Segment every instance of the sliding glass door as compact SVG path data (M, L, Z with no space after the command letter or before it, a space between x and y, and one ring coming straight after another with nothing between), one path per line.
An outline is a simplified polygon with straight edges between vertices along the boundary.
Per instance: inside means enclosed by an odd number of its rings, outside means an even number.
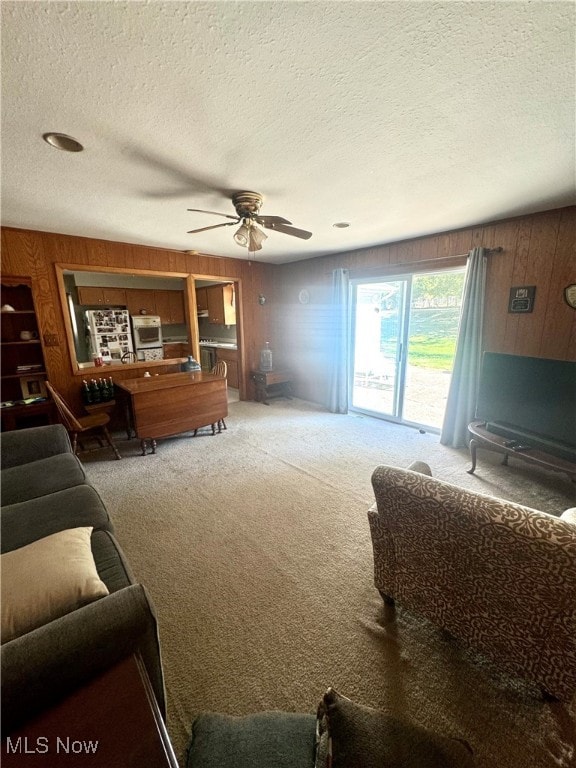
M456 270L408 275L381 280L353 281L351 392L352 409L389 419L440 430L442 424L455 350L464 278L464 267Z

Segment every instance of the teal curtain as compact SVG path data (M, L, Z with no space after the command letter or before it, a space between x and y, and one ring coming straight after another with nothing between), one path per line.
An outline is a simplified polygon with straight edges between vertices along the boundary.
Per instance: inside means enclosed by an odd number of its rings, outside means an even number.
M331 349L331 365L330 388L328 407L331 412L343 414L348 413L348 385L349 335L349 272L345 269L335 269L333 273L331 327L330 331L332 340Z
M464 287L463 298L454 365L449 390L444 420L440 440L441 444L456 447L466 446L468 442L468 425L474 418L481 362L486 273L486 248L476 248L469 252Z

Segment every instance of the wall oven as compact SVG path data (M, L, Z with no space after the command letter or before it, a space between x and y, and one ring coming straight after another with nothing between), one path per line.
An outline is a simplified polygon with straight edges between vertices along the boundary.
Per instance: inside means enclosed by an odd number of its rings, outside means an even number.
M138 360L146 361L151 360L160 360L164 359L162 340L162 335L161 320L159 316L147 316L132 316L132 323L134 342L134 348Z

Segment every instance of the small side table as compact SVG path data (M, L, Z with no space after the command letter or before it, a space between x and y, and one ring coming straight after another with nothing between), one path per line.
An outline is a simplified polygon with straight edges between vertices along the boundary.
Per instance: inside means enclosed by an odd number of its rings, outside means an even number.
M10 735L4 735L1 744L2 768L21 768L26 765L35 768L69 768L80 765L93 768L178 768L178 763L143 663L137 655L125 659L67 697L50 709L44 711Z
M283 396L291 400L292 392L292 376L288 371L282 370L265 371L253 370L251 373L251 377L255 384L255 400L269 406L269 398Z

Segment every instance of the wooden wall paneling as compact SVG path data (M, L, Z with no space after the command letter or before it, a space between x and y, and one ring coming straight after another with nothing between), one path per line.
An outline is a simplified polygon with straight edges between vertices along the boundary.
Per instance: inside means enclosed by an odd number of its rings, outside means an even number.
M412 250L412 244L410 241L406 241L399 244L398 251L398 263L405 264L410 262Z
M10 262L10 255L8 246L8 242L6 237L6 233L3 229L0 233L0 242L2 245L2 271L8 275L12 275L16 274L14 268Z
M569 344L568 348L569 350L567 358L571 360L576 360L576 317L575 318L572 323L572 327L569 339ZM576 312L576 311L572 309L572 313L576 316Z
M496 228L493 247L502 247L503 252L492 254L488 257L486 291L486 301L484 317L483 348L488 351L497 351L505 353L513 353L513 345L507 346L503 331L506 327L508 301L514 265L519 226L518 221L511 221Z
M76 264L80 266L139 271L149 269L169 273L176 267L180 276L199 272L198 266L202 263L204 272L218 277L243 279L253 273L257 278L252 289L252 280L243 289L243 304L260 309L256 298L260 291L269 297L275 267L234 259L222 259L210 256L193 255L129 244L118 243L64 235L7 228L2 228L3 258L3 272L33 277L34 286L40 280L41 297L48 295L48 300L41 299L38 314L41 327L57 338L58 346L46 348L46 362L49 376L73 406L80 408L80 384L82 376L72 370L55 268L56 263ZM268 329L262 330L257 326L262 320L262 314L249 311L249 323L244 322L244 335L258 352L270 333ZM115 367L102 372L123 379L141 375L141 370L132 368ZM249 370L244 372L244 382L249 380ZM89 379L95 372L86 373ZM32 256L36 250L36 263ZM171 366L165 370L175 370ZM196 321L195 313L192 322Z
M567 285L576 281L576 209L563 209L561 213L556 244L556 249L552 259L553 266L545 302L545 314L541 342L540 356L547 357L549 350L553 350L552 357L559 359L569 359L576 360L576 311L569 306L564 299L564 289Z
M251 369L254 368L257 357L257 352L259 340L249 333L249 329L254 328L258 325L257 311L263 308L257 304L257 285L255 271L250 267L245 275L243 282L242 301L242 312L245 334L244 333L245 345L244 354L247 367ZM260 313L264 325L260 327L260 332L265 335L269 332L266 324L267 316L267 312Z
M423 244L422 256L423 260L432 260L438 258L438 245L439 245L437 237L432 237L426 239Z
M215 274L215 265L213 268L211 264L213 260L202 254L198 254L195 259L197 266L195 271L199 274Z
M277 266L199 254L191 254L71 236L6 228L2 229L3 272L32 277L34 288L40 296L38 314L41 329L56 334L59 346L45 348L48 374L61 382L64 396L74 393L79 399L81 377L73 374L68 359L68 349L54 266L58 262L129 269L147 269L151 263L159 271L211 275L221 278L239 277L242 285L242 314L245 354L245 376L249 377L249 368L259 362L259 352L265 340L298 367L305 396L322 403L326 398L325 363L320 346L325 351L330 342L330 315L329 310L332 270L339 267L348 268L353 277L358 270L376 270L391 265L416 264L413 259L436 260L466 253L475 241L488 247L501 245L505 251L492 257L489 266L485 345L493 351L515 352L519 319L507 312L509 287L524 284L531 273L537 286L536 303L542 309L539 354L565 359L566 349L571 359L576 341L576 312L556 300L555 293L564 289L562 283L576 281L573 271L566 279L574 255L573 236L576 206L556 213L537 214L417 239L410 244L392 243L352 253L343 253ZM559 216L556 252L550 252L550 234L554 216ZM311 292L311 305L299 305L298 292L304 286ZM113 375L128 379L139 374L138 369L114 369ZM260 292L268 298L264 312L256 300Z
M525 285L525 278L530 249L530 240L532 229L532 218L528 217L520 223L514 255L514 260L510 287ZM507 309L508 301L506 301L506 317L503 335L501 343L503 347L512 354L515 353L519 324L519 319L517 314L509 313Z
M37 291L38 306L42 308L39 320L39 331L42 342L48 380L60 391L64 393L68 391L71 372L71 366L63 323L59 306L53 301L54 292L52 276L45 275L33 282L33 290ZM53 265L47 264L47 270Z
M78 241L70 240L61 235L49 233L38 233L38 237L40 241L43 256L49 263L62 262L69 262L83 264L87 264L87 255L82 241Z
M171 251L167 249L154 249L151 258L151 263L158 265L153 268L158 269L164 272L171 272L176 271L170 268L170 257Z
M311 353L317 343L330 345L329 316L320 306L303 309L297 302L298 289L305 286L319 296L330 291L332 269L339 267L349 268L351 277L369 276L388 266L394 272L394 265L402 271L403 266L416 268L433 259L440 268L456 264L453 257L465 254L476 245L491 248L501 246L504 250L489 257L487 285L486 323L483 346L492 351L516 353L521 349L522 316L508 313L509 289L514 285L537 284L536 300L545 310L545 316L538 317L535 332L528 334L538 341L538 353L563 358L566 345L572 350L576 339L576 320L567 321L551 300L546 302L546 286L552 287L556 270L555 259L564 257L551 254L549 248L551 223L560 215L562 221L573 222L576 212L575 207L555 212L531 215L421 238L416 246L413 242L390 243L384 246L283 265L279 269L277 292L278 311L275 316L275 333L284 345L291 362L298 370L297 392L302 396L318 402L326 402L328 388L318 371L324 359L321 352ZM569 341L564 334L560 341L555 341L555 329L558 323L570 323ZM563 236L569 242L569 234Z
M556 249L560 212L556 211L538 216L537 226L535 221L531 232L529 256L527 261L523 285L536 285L536 292L533 312L517 315L518 325L514 350L516 354L532 356L541 356L541 341L546 311L546 302L552 269L552 263Z
M137 269L151 270L153 268L151 265L151 257L150 250L144 246L134 245L128 246L124 245L122 250L126 251L126 258L132 261L131 267Z
M411 240L411 245L409 257L405 263L410 266L413 264L422 262L423 258L422 253L424 244L422 238L415 240Z
M486 229L485 227L477 227L472 229L472 237L471 248L482 247L486 247L486 243L485 239Z
M391 243L387 246L388 256L388 260L385 265L395 264L399 264L401 262L400 251L400 243Z
M175 251L168 251L166 254L166 267L167 271L171 272L175 272L184 271L184 267L185 261L184 254L179 253Z
M98 265L113 266L114 261L113 252L110 244L105 241L99 240L85 243L88 254L87 264L92 265ZM73 257L68 261L74 262Z
M30 250L34 248L35 233L29 232L25 230L18 230L13 238L6 237L6 249L2 256L2 271L6 274L13 274L31 277L32 272L29 255Z
M271 337L270 314L272 304L270 292L262 281L262 276L255 262L247 262L249 264L243 286L244 290L242 296L242 305L246 347L244 351L247 367L251 370L259 366L259 357L260 351L266 341L270 341L271 347L276 349L276 354L279 355L279 343L277 339ZM266 297L266 302L263 306L258 303L258 297L261 293ZM248 329L255 329L259 328L257 333L248 333Z
M144 247L145 252L144 257L149 265L147 268L154 271L167 271L166 258L166 250L158 248L152 248Z

